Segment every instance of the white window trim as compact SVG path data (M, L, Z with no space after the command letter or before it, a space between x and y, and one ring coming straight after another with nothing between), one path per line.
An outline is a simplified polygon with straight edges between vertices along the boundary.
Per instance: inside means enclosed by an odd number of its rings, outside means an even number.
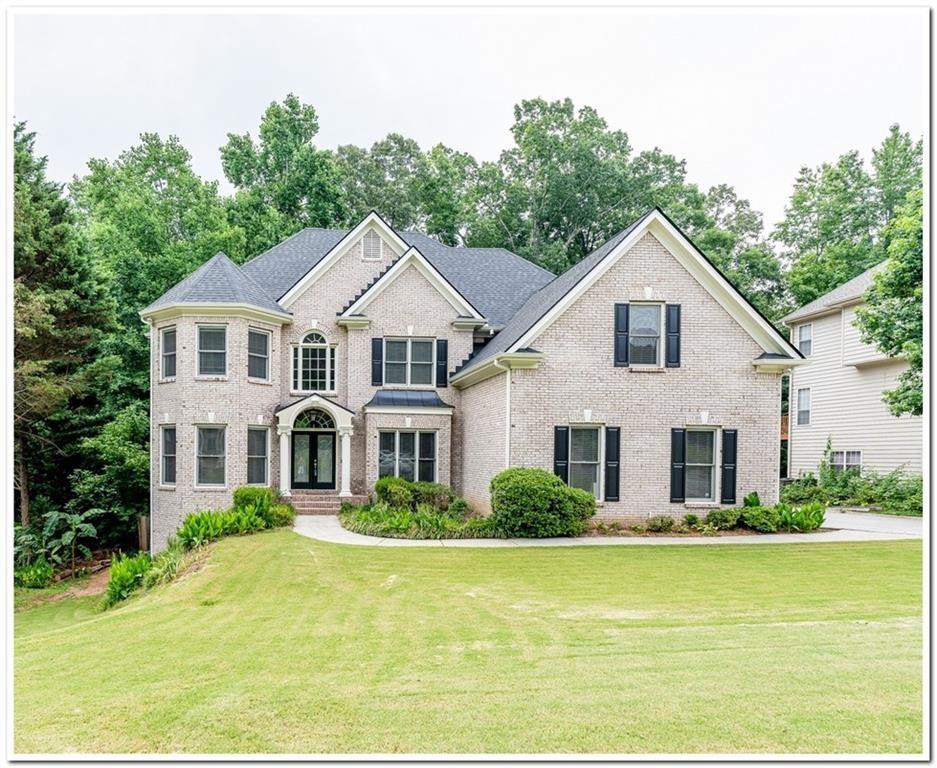
M178 347L179 337L178 330L176 325L169 325L159 329L160 336L159 339L160 357L159 366L159 381L174 381L178 374ZM165 334L169 331L175 332L176 348L174 352L170 353L165 353ZM165 375L165 359L167 354L171 354L174 359L176 373L170 376Z
M227 324L212 323L196 324L196 379L213 380L222 380L227 378L229 369L229 337ZM225 335L225 346L224 350L225 370L223 374L219 373L212 373L204 374L200 372L200 356L203 351L200 346L200 330L205 329L223 330ZM220 350L203 350L209 353L216 353Z
M175 489L178 481L178 432L177 425L173 423L161 424L159 430L159 487ZM176 480L172 482L165 481L165 467L164 460L167 455L164 450L165 446L164 430L172 428L175 432L175 451L172 455L176 462Z
M840 471L844 471L848 469L858 469L861 474L862 467L862 451L860 450L849 449L841 450L837 449L830 452L830 464L831 468L838 466L833 460L833 457L838 453L842 454L843 459ZM859 456L859 464L847 464L847 455L850 453L857 453Z
M331 394L336 394L338 387L338 375L337 343L330 342L323 331L317 328L312 328L302 333L302 340L311 333L317 333L324 339L324 343L316 343L310 344L301 342L291 344L290 381L290 395L306 395L314 393ZM326 349L325 361L326 365L325 373L326 389L302 389L302 349ZM332 379L332 356L335 356L335 384L333 388L328 386Z
M247 359L248 357L247 377L249 381L261 383L267 383L271 382L272 376L272 334L270 330L248 326L248 336ZM255 377L250 375L250 357L260 357L262 356L250 352L250 333L263 334L267 336L267 353L265 357L266 361L266 370L267 374L265 378Z
M804 323L806 324L799 325L797 329L797 348L805 357L809 357L813 356L813 323ZM803 338L802 337L804 329L810 329L810 338L807 340L810 344L810 350L808 353L804 353L802 349Z
M687 426L685 430L687 436L691 432L708 432L713 434L713 446L712 481L712 498L691 497L685 493L684 503L692 505L721 505L721 472L716 470L722 465L722 451L721 428L713 426ZM707 466L700 464L691 464L685 459L689 458L685 454L684 469L684 475L686 475L686 469L690 466ZM685 435L685 442L684 451L687 451ZM687 481L684 477L684 488Z
M571 466L574 463L572 459L572 429L590 429L598 431L598 487L599 493L596 497L597 504L604 502L605 484L605 425L600 423L594 423L578 422L568 424L567 453L568 451L567 485L572 487L569 482L569 474ZM592 463L590 462L574 462L577 463Z
M399 445L400 432L415 434L414 473L414 481L419 481L420 439L420 434L434 434L434 475L433 480L426 482L438 482L439 474L439 431L428 429L414 429L402 428L400 429L382 429L378 431L377 472L377 479L381 479L380 468L380 440L382 434L394 434L394 477L400 477L399 470L399 458L400 454Z
M383 338L382 363L382 380L385 385L391 387L421 389L436 388L436 339L432 337L392 337ZM429 362L431 375L429 384L411 384L412 341L421 342L429 342L431 347L431 361ZM406 378L406 383L388 383L387 378L386 367L388 363L387 356L387 341L394 342L406 342L407 353L405 362ZM402 361L391 361L391 364L399 365ZM426 365L426 363L416 363L420 365Z
M267 426L255 425L248 426L248 433L252 431L265 431L265 457L264 482L260 483L254 483L246 482L245 485L260 487L266 487L270 485L270 454L271 450L270 433L271 429ZM247 459L247 468L249 473L250 458L260 458L250 454L250 440L248 434L247 449L246 453Z
M810 387L797 388L796 394L795 425L801 427L810 425L812 418L812 396ZM802 410L800 407L800 392L807 392L807 408ZM800 421L800 411L805 410L807 415L807 421L802 423Z
M665 306L664 302L651 301L628 301L628 311L629 315L628 320L628 341L629 345L628 356L629 368L642 369L662 369L664 366L664 348L666 341L666 335L664 327L665 319ZM646 307L651 306L658 308L658 330L657 359L655 364L637 364L632 362L630 345L632 336L631 309L632 306Z
M368 229L361 237L361 257L363 261L378 262L383 260L384 244L384 240L376 230L372 229ZM378 239L378 257L366 257L365 240L370 235L375 235Z
M195 458L194 475L194 487L200 489L219 490L227 487L227 460L229 453L229 432L227 424L211 423L194 424L195 430L195 439L193 449ZM202 428L224 429L224 476L222 484L200 483L198 479L199 474L198 467L199 453L198 442L198 432Z

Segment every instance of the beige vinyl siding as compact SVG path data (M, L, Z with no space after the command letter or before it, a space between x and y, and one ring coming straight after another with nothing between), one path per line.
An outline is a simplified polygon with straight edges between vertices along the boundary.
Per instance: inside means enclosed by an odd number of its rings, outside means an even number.
M796 477L805 472L816 472L829 436L834 450L861 450L863 468L885 472L901 467L917 475L922 471L922 418L904 416L897 418L891 415L882 399L882 392L894 386L895 379L908 365L902 361L887 359L870 346L863 344L854 325L855 307L849 307L809 321L813 326L813 348L807 363L794 369L791 385L790 476ZM796 424L797 390L810 388L811 413L809 426ZM797 338L799 323L792 327L792 340Z

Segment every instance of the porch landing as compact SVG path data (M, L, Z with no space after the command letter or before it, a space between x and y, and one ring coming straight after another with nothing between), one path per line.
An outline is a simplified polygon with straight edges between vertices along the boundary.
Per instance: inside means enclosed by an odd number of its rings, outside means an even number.
M337 515L343 502L347 502L358 505L368 502L368 495L353 495L349 497L340 497L336 490L307 490L293 489L288 499L298 515Z

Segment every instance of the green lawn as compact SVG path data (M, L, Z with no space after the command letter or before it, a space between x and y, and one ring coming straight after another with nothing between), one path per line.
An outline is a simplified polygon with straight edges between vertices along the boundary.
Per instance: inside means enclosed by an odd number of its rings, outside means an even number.
M920 752L922 748L922 544L910 541L839 544L473 549L372 548L330 545L279 531L218 542L200 571L104 614L96 610L97 598L68 599L24 609L15 615L15 748L17 752L364 753L417 752L563 752L642 753L734 752Z

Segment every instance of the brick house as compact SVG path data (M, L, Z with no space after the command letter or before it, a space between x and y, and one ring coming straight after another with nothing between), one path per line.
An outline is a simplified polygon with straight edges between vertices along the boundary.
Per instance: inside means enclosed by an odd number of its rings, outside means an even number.
M342 499L365 499L378 477L389 474L450 484L479 511L488 509L488 483L507 466L539 466L596 495L600 517L634 522L656 514L683 515L693 509L735 504L740 495L756 489L766 503L777 500L778 422L781 375L804 359L738 292L660 210L652 210L558 277L502 248L452 248L416 232L397 232L374 212L350 230L305 229L239 267L220 253L141 312L151 337L151 542L159 549L187 512L230 505L232 489L248 483L275 487L302 511L334 511Z

